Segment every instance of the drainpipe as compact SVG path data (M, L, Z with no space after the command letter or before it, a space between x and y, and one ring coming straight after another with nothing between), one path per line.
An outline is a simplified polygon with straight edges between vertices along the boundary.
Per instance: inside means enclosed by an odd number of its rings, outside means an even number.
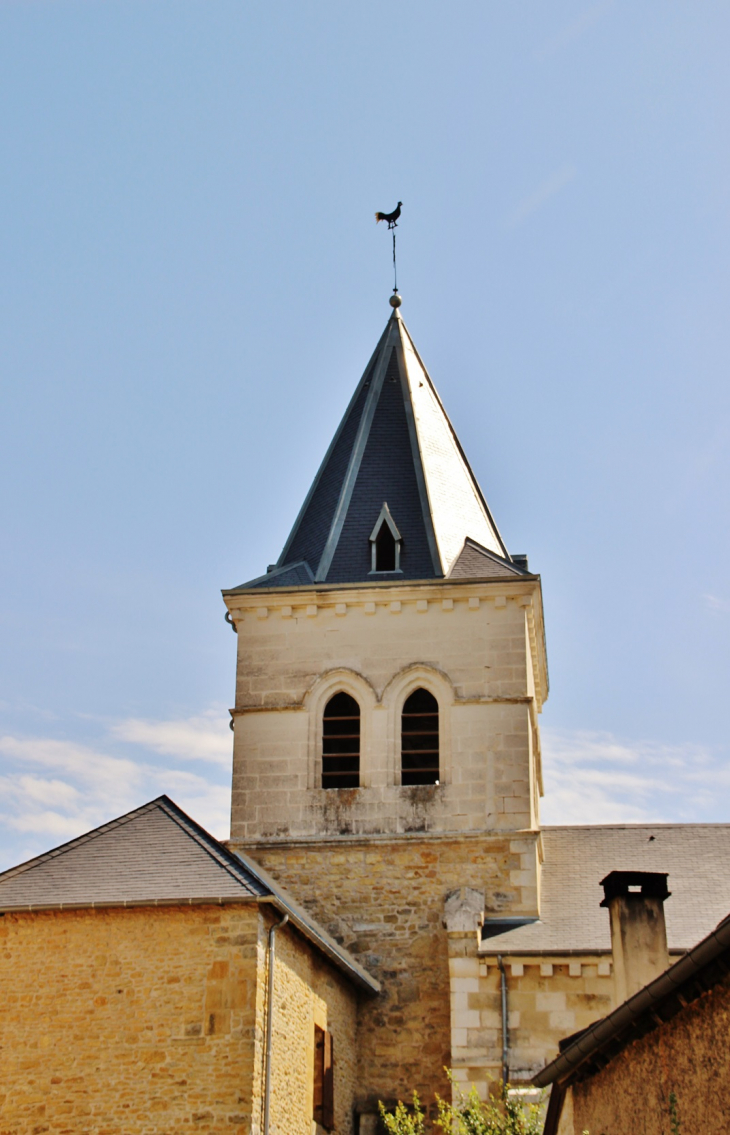
M508 1022L508 1012L507 989L506 972L502 957L500 954L497 959L501 977L501 1004L502 1026L502 1072L503 1090L506 1091L509 1078Z
M270 928L268 934L268 979L265 1054L265 1073L263 1135L269 1135L271 1080L272 1057L273 1007L275 947L275 939L276 931L285 926L289 919L289 914L284 914L280 922L273 924Z

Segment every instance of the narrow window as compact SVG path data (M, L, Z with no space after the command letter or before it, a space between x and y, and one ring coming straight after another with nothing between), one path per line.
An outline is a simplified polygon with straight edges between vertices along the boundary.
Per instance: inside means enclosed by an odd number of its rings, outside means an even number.
M382 524L374 542L375 546L375 571L381 572L390 571L395 571L396 557L396 541L387 524Z
M403 786L439 784L439 715L438 704L434 696L427 690L420 688L413 692L405 701L402 713L402 782Z
M385 501L369 538L371 546L371 573L390 572L399 572L402 539L390 513L387 503Z
M334 1126L333 1045L332 1034L315 1025L314 1030L313 1112L313 1119L328 1131L332 1130Z
M360 709L356 700L347 693L341 692L334 695L327 704L324 711L323 722L322 788L346 788L359 787L360 749Z

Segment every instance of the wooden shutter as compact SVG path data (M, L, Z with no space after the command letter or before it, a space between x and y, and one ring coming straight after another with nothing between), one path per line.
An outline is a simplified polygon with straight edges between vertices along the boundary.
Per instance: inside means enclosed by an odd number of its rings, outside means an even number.
M313 1118L319 1125L324 1125L323 1101L324 1097L324 1070L325 1032L319 1026L314 1025L314 1057L313 1080Z
M324 1032L324 1041L323 1080L322 1107L322 1126L329 1131L334 1128L334 1093L333 1070L333 1038L331 1032Z

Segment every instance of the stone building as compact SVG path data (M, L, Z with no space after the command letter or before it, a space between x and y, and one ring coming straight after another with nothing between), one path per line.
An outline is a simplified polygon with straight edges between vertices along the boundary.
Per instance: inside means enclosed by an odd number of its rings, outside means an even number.
M544 1135L579 1135L587 1130L604 1135L622 1135L628 1129L654 1135L677 1130L700 1131L705 1135L724 1135L728 1127L724 1106L730 1085L730 916L668 969L662 904L667 892L665 875L612 872L605 881L613 934L613 946L619 1003L609 1015L560 1043L560 1054L534 1078L539 1086L552 1086Z
M379 984L268 878L212 838L165 797L0 876L0 1131L5 1135L112 1132L127 1135L187 1130L244 1135L263 1129L267 1077L271 1131L311 1133L313 1113L331 1130L350 1132L357 1077L356 1022L358 997L376 996ZM273 938L276 980L269 996L268 977ZM267 1024L271 1023L270 1056L267 1060Z
M614 994L608 922L592 900L597 881L614 868L671 871L675 893L669 925L671 952L683 952L727 910L730 895L724 864L730 851L730 828L724 825L540 829L542 781L539 714L549 691L541 581L524 556L509 553L393 298L394 311L367 366L278 561L265 575L224 593L229 619L238 634L231 840L284 883L383 984L382 994L359 1011L358 1112L372 1117L378 1099L449 1092L444 1067L485 1093L490 1079L528 1080L554 1053L560 1036L585 1026L612 1008Z
M667 911L669 956L683 953L730 909L730 825L541 828L538 805L543 791L539 715L549 690L541 581L524 556L509 553L401 316L396 295L392 315L361 378L277 563L262 576L224 592L227 618L238 636L230 845L225 849L164 803L177 824L203 842L227 880L242 872L251 893L195 889L188 860L138 893L137 859L116 861L120 893L108 894L108 880L89 877L81 852L111 839L107 831L0 878L0 933L13 933L8 986L19 998L4 1048L14 1062L2 1084L30 1075L29 1109L62 1064L61 1033L52 1021L45 1050L31 1038L34 1020L52 1018L55 983L74 1027L91 1039L75 1058L80 1087L66 1092L74 1107L95 1099L106 1064L93 1061L114 1013L129 1041L110 1080L124 1093L123 1077L137 1067L156 1109L167 1092L198 1131L310 1135L313 1121L341 1135L374 1133L378 1100L449 1093L445 1068L486 1094L490 1079L528 1082L555 1055L560 1038L605 1016L616 1003L608 918L596 903L598 880L613 870L669 872L674 895ZM280 1049L271 1056L276 1072L268 1133L262 1104L261 1069L266 1055L264 993L272 973ZM36 990L37 977L54 942L73 943L92 971L83 987L69 969L50 967L46 1002ZM217 961L228 965L229 1032L208 1029L207 984ZM105 984L120 963L134 978L136 1005L145 1005L144 1028L128 1027L126 1003ZM191 1002L168 1002L160 995L185 969L178 953L190 933ZM322 1112L324 1032L334 1038L334 1116ZM282 971L269 965L266 942L276 912L291 916L280 932ZM32 881L64 863L56 899L37 899ZM87 1132L81 1111L62 1126L46 1109L48 1131ZM256 994L244 1013L235 990L239 968ZM172 1116L152 1109L145 1130L167 1132ZM28 1110L0 1135L31 1135ZM135 1132L111 1109L105 1131ZM238 1067L219 1091L209 1083L213 1067L223 1079ZM226 933L207 929L206 918L226 922ZM290 1084L293 1104L278 1112ZM124 942L122 964L111 946Z

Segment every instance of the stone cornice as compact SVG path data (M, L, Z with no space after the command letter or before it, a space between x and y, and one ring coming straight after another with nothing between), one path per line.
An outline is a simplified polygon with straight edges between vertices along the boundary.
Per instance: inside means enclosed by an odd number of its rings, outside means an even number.
M367 848L374 843L404 843L413 845L418 842L426 843L447 841L463 843L470 842L509 842L515 840L538 840L541 834L538 829L491 829L483 831L468 831L456 830L432 832L401 832L389 833L320 835L285 837L278 839L236 840L220 841L232 851L242 847L255 858L257 849L308 848L327 845L352 847L358 845Z
M234 629L246 620L265 620L270 617L291 618L305 617L314 619L321 613L332 610L337 617L346 617L349 611L360 609L368 616L400 615L405 608L413 606L419 614L438 608L447 612L462 604L477 613L482 605L492 603L498 608L512 602L524 608L535 684L535 700L539 713L548 693L548 677L540 576L532 575L512 579L453 581L374 582L359 586L325 585L298 587L223 591L223 595Z

